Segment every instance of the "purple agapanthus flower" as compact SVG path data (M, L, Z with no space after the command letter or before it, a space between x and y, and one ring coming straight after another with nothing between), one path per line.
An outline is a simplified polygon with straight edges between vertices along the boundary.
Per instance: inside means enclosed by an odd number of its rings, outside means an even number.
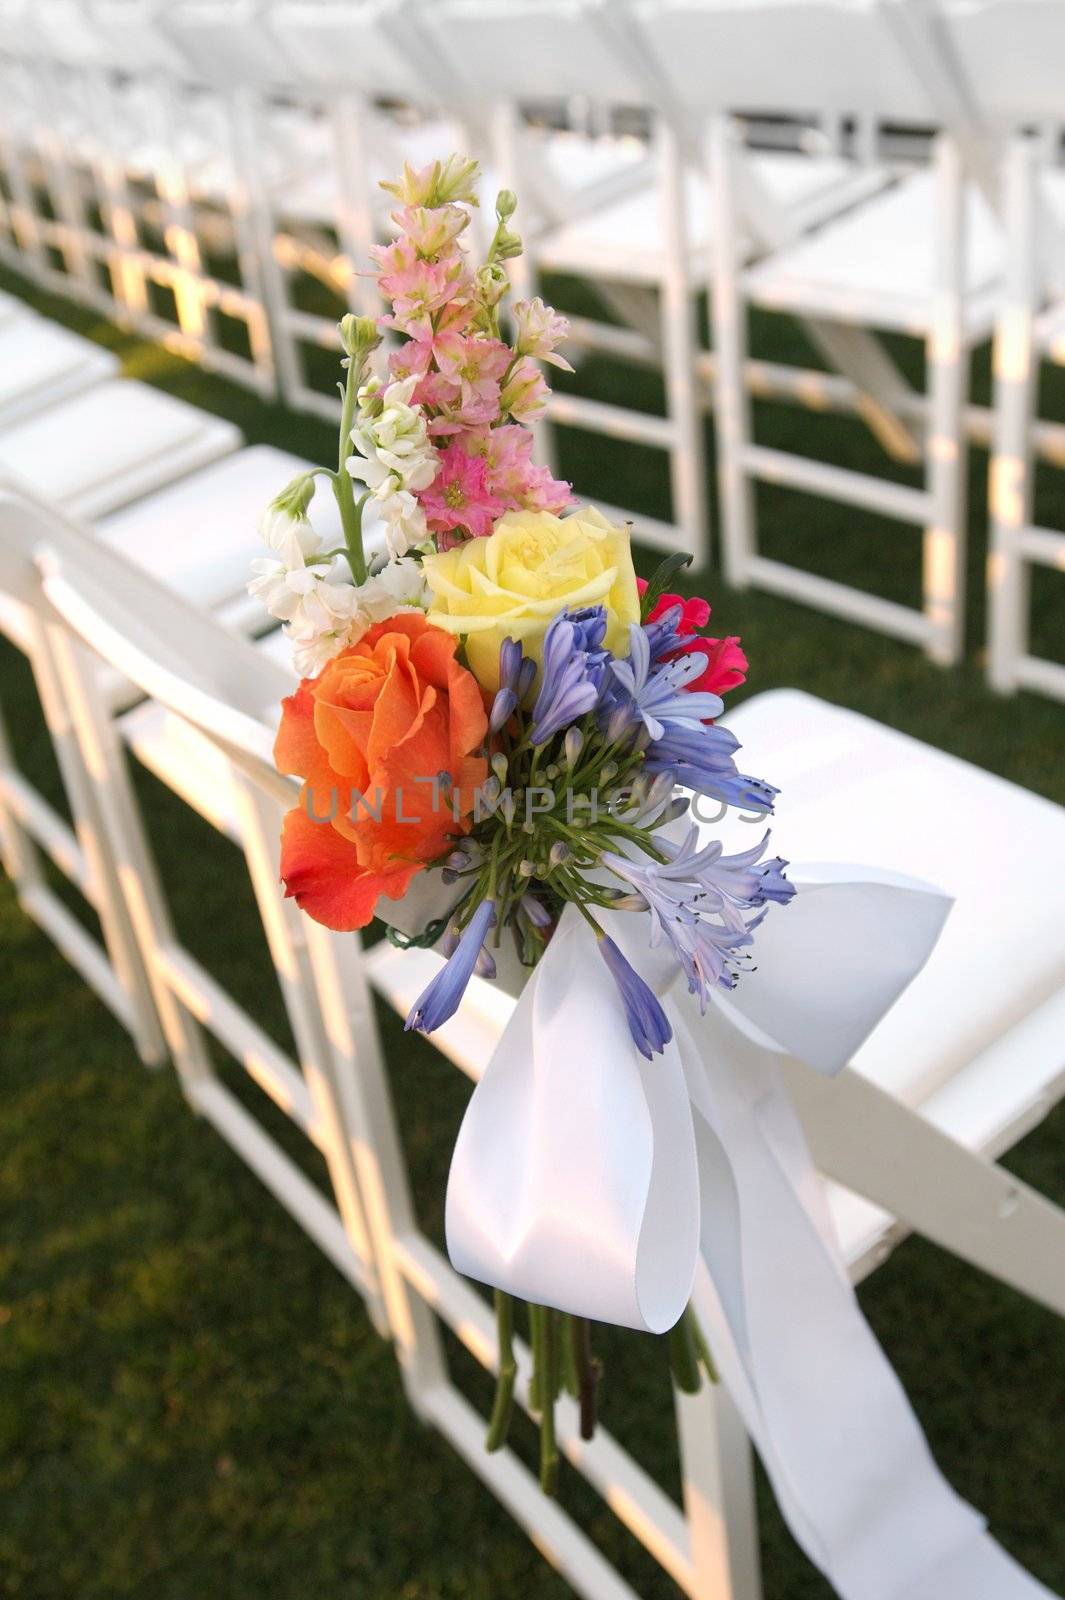
M611 661L611 671L629 702L632 721L643 723L653 741L661 740L669 729L700 730L704 723L720 715L724 708L720 697L712 693L690 690L687 686L705 673L708 657L698 652L687 653L669 661L654 661L647 629L634 623L630 628L630 657Z
M536 666L534 661L524 656L520 643L508 636L500 645L499 666L500 686L495 696L489 718L489 731L493 734L498 733L505 725L529 691L535 678Z
M716 724L696 729L667 728L662 738L651 742L646 749L646 770L652 774L671 772L676 783L728 805L756 811L771 812L778 789L762 780L739 773L732 754L739 747L739 742L729 730Z
M636 1047L645 1058L650 1060L655 1053L661 1053L672 1038L672 1029L660 1003L654 992L628 961L614 941L606 935L600 935L597 940L598 950L613 978L624 1006L629 1029Z
M479 905L451 951L445 964L417 999L406 1020L405 1029L432 1033L456 1012L475 969L487 976L494 974L494 961L488 952L483 949L484 941L496 919L495 904L492 899L485 899Z
M604 607L592 607L570 613L559 613L549 624L544 636L541 686L533 710L532 744L541 745L594 709L599 702L611 656L601 647L606 627L606 614Z
M670 858L665 862L604 852L601 863L636 891L639 905L650 913L652 945L667 940L704 1010L712 987L734 987L742 956L770 902L786 903L796 892L783 875L787 863L778 857L762 860L770 834L746 851L726 856L718 839L700 846L698 828L693 826L680 844L659 836L655 847Z

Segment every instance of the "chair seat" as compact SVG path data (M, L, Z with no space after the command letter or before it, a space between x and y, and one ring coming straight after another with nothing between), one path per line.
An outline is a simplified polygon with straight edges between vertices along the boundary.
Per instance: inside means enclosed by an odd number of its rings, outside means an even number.
M0 290L0 329L17 317L27 317L31 315L29 309L19 300L14 296Z
M725 718L742 743L740 769L766 775L781 789L773 825L774 845L792 861L865 863L931 881L956 897L953 910L930 962L859 1052L854 1066L910 1106L924 1105L959 1073L1065 986L1065 808L881 724L797 691L783 690L756 696ZM752 842L756 829L730 819L724 832L730 846ZM1065 1068L1065 1037L1056 1067Z
M625 281L654 283L660 281L668 263L666 235L656 186L648 184L627 197L547 232L534 240L537 259L541 269L577 273L600 272ZM874 192L885 181L877 171L856 171L851 164L832 158L773 153L751 157L752 168L774 201L804 227L816 217ZM709 190L703 175L690 170L686 175L685 187L690 277L706 278L710 270L709 249L711 240L712 210Z
M72 515L87 519L98 518L238 448L242 436L233 425L148 385L115 378L0 433L0 472L13 476Z
M310 462L270 446L253 446L232 454L98 523L98 535L152 575L204 609L214 611L226 624L244 631L260 631L270 623L262 604L246 593L253 560L265 553L258 531L259 519L270 500ZM341 540L339 514L328 486L319 489L311 508L315 524L328 539Z
M920 171L804 239L764 259L745 273L745 286L752 301L765 307L924 335L928 331L934 303L937 228L935 184L933 174ZM966 194L966 279L970 338L983 339L991 329L999 295L1004 256L1002 231L984 196L972 185Z
M42 409L116 375L119 365L117 358L90 341L56 324L28 313L9 317L0 328L0 429L8 428Z

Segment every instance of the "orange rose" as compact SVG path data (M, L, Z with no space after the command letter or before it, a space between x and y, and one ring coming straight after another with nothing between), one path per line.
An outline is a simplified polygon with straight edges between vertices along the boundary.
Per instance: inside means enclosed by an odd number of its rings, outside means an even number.
M317 921L340 932L363 927L370 921L379 895L400 898L417 872L447 851L450 839L469 830L474 792L487 778L487 764L478 750L484 745L488 721L475 677L454 660L458 639L428 623L421 613L409 613L378 623L284 701L274 755L280 770L303 778L302 802L285 817L280 871L288 894ZM451 794L457 794L461 821L453 817Z

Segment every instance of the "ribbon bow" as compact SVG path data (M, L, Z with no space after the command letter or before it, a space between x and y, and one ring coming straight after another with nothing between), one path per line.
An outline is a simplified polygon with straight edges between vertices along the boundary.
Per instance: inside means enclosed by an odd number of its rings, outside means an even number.
M663 1055L648 1063L634 1047L614 984L579 913L569 907L518 1003L467 1109L451 1164L446 1215L448 1250L457 1270L529 1301L642 1330L662 1333L678 1320L693 1293L722 1376L762 1457L794 1536L845 1600L1046 1600L1051 1594L1010 1559L940 1475L901 1386L859 1311L780 1063L790 1055L827 1074L839 1072L928 959L951 906L948 898L926 883L868 869L825 867L790 870L796 899L768 916L756 936L756 967L704 1016L678 983L669 952L646 948L646 919L628 913L605 916L606 929L662 1000L674 1034Z

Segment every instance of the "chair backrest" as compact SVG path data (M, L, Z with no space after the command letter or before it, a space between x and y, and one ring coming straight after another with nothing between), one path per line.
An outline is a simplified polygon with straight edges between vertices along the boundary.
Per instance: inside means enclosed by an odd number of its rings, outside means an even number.
M101 39L105 41L108 61L111 65L133 73L148 73L160 70L179 75L187 70L184 58L164 31L159 19L166 0L88 0L92 23Z
M438 98L440 83L418 55L411 56L410 23L404 17L402 0L277 0L268 14L268 26L283 49L291 74L300 82L325 91L347 89L376 98L393 98L419 104Z
M1059 122L1065 114L1065 7L1060 0L939 0L935 21L947 45L951 49L975 103L986 118L996 125L1015 125L1045 118Z
M141 689L272 774L270 714L293 684L283 669L121 555L18 487L0 485L0 589L19 605L38 606L43 570L45 593L75 631Z
M599 0L419 0L414 13L435 51L470 93L484 100L545 101L585 98L604 103L636 105L645 103L649 92L643 75L614 34L609 21L610 8Z
M906 124L935 125L942 115L934 62L916 62L895 27L894 0L621 0L641 32L643 43L672 87L681 107L693 119L728 110L767 113L792 112L810 116L857 113Z
M266 25L258 0L177 0L160 14L160 24L186 60L190 73L201 81L224 91L242 85L268 86L285 83L293 76L284 52Z

